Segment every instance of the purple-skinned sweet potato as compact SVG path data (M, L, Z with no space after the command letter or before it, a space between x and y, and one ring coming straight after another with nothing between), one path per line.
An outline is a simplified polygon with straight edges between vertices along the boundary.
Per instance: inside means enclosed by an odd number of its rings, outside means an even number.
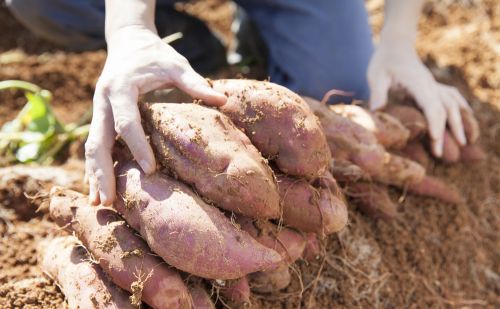
M458 162L460 158L460 147L456 140L455 139L448 130L445 130L444 134L443 143L443 151L441 159L444 163L446 163L450 164Z
M431 159L430 159L429 155L421 141L410 141L400 152L403 156L420 164L426 169L429 165Z
M335 113L326 105L316 100L309 98L304 98L320 121L325 133L331 152L333 158L337 160L347 160L352 162L360 167L370 175L379 173L384 164L385 150L378 142L375 136L371 132L349 119L343 117Z
M151 249L169 264L179 269L197 276L210 279L238 279L249 273L261 270L273 269L282 263L282 258L277 252L260 244L249 235L235 227L228 218L216 208L207 204L183 183L176 180L159 172L146 176L135 162L118 162L115 171L117 178L117 200L115 206L132 228L138 231L148 244Z
M349 183L346 189L347 193L346 193L354 202L362 212L373 218L381 218L385 220L389 220L393 218L397 215L397 205L393 202L389 196L387 187L383 185L373 183L361 182Z
M81 246L76 238L72 236L63 236L48 240L44 240L40 245L39 251L43 257L41 263L43 271L49 276L56 281L67 301L69 309L90 309L94 308L111 309L120 309L135 308L129 300L129 295L114 284L109 279L98 265L92 263L84 247Z
M439 179L431 176L426 176L423 180L417 183L410 184L408 187L408 192L419 195L424 196L436 198L443 201L448 203L457 204L464 203L464 197L455 188L451 187Z
M218 108L225 114L239 127L245 132L252 142L266 158L274 160L281 171L290 175L311 178L317 177L327 169L331 156L326 139L318 119L314 116L306 102L299 96L286 88L270 82L250 80L217 80L212 82L214 89L225 94L228 98L226 104Z
M325 235L340 231L347 223L348 216L345 201L335 182L332 189L316 180L316 185L310 184L306 179L294 178L284 175L278 174L277 176L283 210L282 218L285 226L292 227L304 232L312 232Z
M215 309L215 306L210 296L201 284L197 284L193 286L188 287L191 295L192 303L192 309Z
M152 253L143 239L139 237L113 209L101 206L95 207L89 206L87 197L77 192L54 186L51 191L50 214L57 224L75 234L99 263L102 268L109 276L115 284L133 294L131 298L133 304L138 306L142 300L154 308L191 308L190 299L187 288L178 272L166 264Z
M250 304L250 295L251 293L249 283L247 277L243 277L235 280L229 280L225 281L225 285L218 287L219 295L223 297L228 305L232 308L238 308L243 307Z
M351 162L347 160L337 159L333 159L330 167L330 171L334 179L342 183L349 182L354 182L362 180L369 180L370 176L362 169L358 166Z
M427 133L427 121L424 115L416 108L411 106L401 105L390 105L384 109L384 112L392 116L400 121L410 132L409 140L414 140L419 138L423 136Z
M373 180L377 181L377 182L402 188L409 184L413 183L417 183L423 180L426 173L425 168L416 162L394 154L386 153L386 158L384 166L380 173L373 175Z
M305 235L306 243L305 249L304 249L302 257L305 261L312 262L317 261L321 254L321 246L318 237L315 233L309 233Z
M400 149L406 144L409 138L410 134L409 130L403 126L401 122L389 114L382 112L372 112L357 105L350 105L341 104L329 106L331 109L340 115L351 120L360 125L374 134L380 144L386 148L395 149Z
M161 163L177 178L188 184L192 185L201 196L221 208L251 217L266 219L279 217L280 210L278 190L272 171L245 134L235 127L229 118L216 110L195 104L154 103L152 104L141 104L141 112L146 130L150 135L152 144Z
M289 269L287 265L284 264L277 269L272 271L260 272L253 273L248 276L251 290L257 293L270 293L277 292L285 288L290 284L291 280L291 275Z
M470 144L460 147L460 161L466 163L476 163L485 160L487 156L485 152L479 144Z
M295 262L298 258L302 256L302 253L305 247L305 240L303 236L294 230L285 227L279 228L275 225L267 221L258 221L241 216L236 218L236 222L240 225L241 229L246 232L261 244L278 252L283 257L284 263L289 264Z

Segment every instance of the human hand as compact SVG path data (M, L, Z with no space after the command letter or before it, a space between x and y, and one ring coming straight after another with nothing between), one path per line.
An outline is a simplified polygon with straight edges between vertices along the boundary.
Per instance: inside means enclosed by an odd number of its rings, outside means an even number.
M427 119L433 154L438 157L442 157L444 136L447 122L458 143L463 146L467 143L461 118L460 109L470 110L469 105L456 88L439 83L434 78L431 73L421 61L413 47L405 43L394 43L398 40L382 40L371 60L368 70L368 79L371 91L370 108L374 110L383 108L387 103L388 90L392 87L401 86L414 97L417 104L423 111Z
M197 98L210 105L219 106L225 103L226 97L212 89L207 81L193 70L186 59L172 48L161 40L156 33L144 27L138 26L128 26L115 31L108 39L108 56L102 73L97 83L93 101L93 116L88 139L85 145L86 165L86 174L85 178L89 185L89 203L108 205L115 200L115 183L111 153L116 134L124 140L136 160L146 174L152 173L156 166L154 155L141 125L141 120L137 104L139 95L161 88L177 87L193 97Z

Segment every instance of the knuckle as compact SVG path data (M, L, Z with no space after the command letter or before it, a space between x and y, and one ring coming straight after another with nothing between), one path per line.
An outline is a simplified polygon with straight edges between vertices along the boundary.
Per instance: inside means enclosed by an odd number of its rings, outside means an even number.
M99 143L95 142L92 140L87 140L87 141L85 144L85 155L86 159L91 159L96 157L99 150L100 150Z
M131 132L135 126L135 125L138 120L136 119L133 120L125 117L120 117L116 119L115 118L115 123L114 125L116 133L121 136L125 136Z

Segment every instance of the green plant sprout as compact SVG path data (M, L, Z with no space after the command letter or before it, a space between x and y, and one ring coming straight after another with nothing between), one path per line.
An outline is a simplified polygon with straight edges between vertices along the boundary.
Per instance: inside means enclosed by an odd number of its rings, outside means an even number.
M91 116L91 111L87 112L77 123L72 123L65 125L58 120L52 111L50 104L52 97L51 92L31 83L18 80L7 80L5 81L0 81L0 90L20 89L24 91L27 102L15 119L4 124L0 130L0 165L7 165L16 162L27 163L32 162L36 162L43 165L48 165L53 163L56 156L63 147L69 143L78 139L83 139L88 135L89 129L89 123Z

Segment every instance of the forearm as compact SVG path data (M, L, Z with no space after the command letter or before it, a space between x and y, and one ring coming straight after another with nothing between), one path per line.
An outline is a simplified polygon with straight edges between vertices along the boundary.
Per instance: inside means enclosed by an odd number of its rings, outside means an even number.
M127 27L132 26L143 27L156 33L155 23L154 22L155 6L156 0L106 0L105 3L106 8L105 29L106 40L108 41L111 36L118 30Z
M397 43L414 45L417 35L418 23L423 3L423 0L385 0L385 8L384 25L381 34L381 40L383 41L388 40L393 42L391 43Z

